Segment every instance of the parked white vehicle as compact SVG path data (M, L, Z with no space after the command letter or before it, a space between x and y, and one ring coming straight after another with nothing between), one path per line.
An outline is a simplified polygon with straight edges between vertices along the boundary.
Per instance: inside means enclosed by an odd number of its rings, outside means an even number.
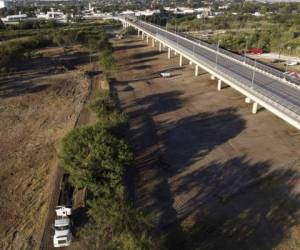
M161 77L165 78L170 77L171 77L171 73L169 72L162 72L160 73Z
M57 206L56 209L56 216L54 224L54 228L55 232L54 234L53 241L54 247L63 247L70 246L72 240L71 227L71 218L70 220L71 213L71 208L69 208L65 206Z

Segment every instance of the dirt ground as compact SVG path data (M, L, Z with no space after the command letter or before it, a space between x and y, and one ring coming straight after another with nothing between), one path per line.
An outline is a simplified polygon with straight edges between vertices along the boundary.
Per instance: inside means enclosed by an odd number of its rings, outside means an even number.
M280 60L276 59L276 60L269 58L265 58L264 55L258 55L248 54L247 56L252 58L256 58L256 59L265 63L267 63L275 67L284 71L286 70L285 60ZM300 73L300 65L298 64L299 65L289 66L288 67L288 72L295 72Z
M129 114L131 139L136 155L135 177L132 192L135 205L152 214L156 223L157 233L163 236L167 231L166 242L169 249L207 249L211 250L260 249L300 249L299 201L300 183L299 179L300 161L300 133L278 118L263 109L255 115L251 115L251 106L245 103L245 98L231 88L224 88L221 92L217 91L216 81L210 80L208 74L203 71L195 78L193 69L186 60L183 68L178 67L179 56L172 56L171 60L167 59L166 51L160 54L156 48L152 48L136 38L128 38L120 41L115 41L116 50L115 55L120 65L114 80L114 86L118 91L122 108ZM173 77L162 79L158 73L164 70L172 71Z
M56 152L60 139L74 127L88 93L89 83L83 72L89 60L88 54L79 47L72 47L66 55L63 50L58 48L49 48L40 50L34 58L22 61L14 74L0 78L0 173L0 217L2 218L0 226L0 249L38 249L43 232L45 222L56 172L58 166Z

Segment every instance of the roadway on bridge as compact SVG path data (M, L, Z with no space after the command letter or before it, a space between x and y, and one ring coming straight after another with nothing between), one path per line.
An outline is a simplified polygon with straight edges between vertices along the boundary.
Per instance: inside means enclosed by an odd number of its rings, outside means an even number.
M141 21L136 21L134 25L138 25L159 38L164 39L180 50L185 52L190 55L192 55L194 59L200 63L203 63L226 78L231 78L239 82L242 86L248 90L251 89L269 98L275 102L294 112L295 114L300 115L300 90L272 77L256 71L255 72L253 77L253 70L239 62L232 60L221 55L216 56L217 52L196 45L191 41L177 35ZM252 84L252 77L254 80Z

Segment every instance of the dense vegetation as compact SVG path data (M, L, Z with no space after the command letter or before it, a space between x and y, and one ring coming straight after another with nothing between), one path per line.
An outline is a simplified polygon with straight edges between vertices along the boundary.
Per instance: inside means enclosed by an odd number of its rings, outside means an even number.
M128 145L122 137L122 133L117 129L127 121L125 116L117 107L114 96L104 89L90 105L91 109L96 113L99 121L96 125L75 129L64 138L60 153L60 157L63 163L64 168L70 175L70 181L73 186L77 188L87 188L89 193L88 208L89 222L79 231L79 236L84 247L91 249L153 249L154 245L153 241L149 235L149 229L151 225L146 217L139 211L135 209L128 203L124 181L124 175L126 168L130 167L133 161L133 155Z
M124 176L126 171L133 163L133 154L124 138L125 135L124 130L128 121L127 115L118 108L116 94L108 89L98 93L93 101L89 104L89 108L96 114L98 121L95 125L74 129L63 139L59 155L65 170L69 175L70 182L75 188L79 189L86 188L88 192L88 221L84 226L80 228L77 235L80 239L80 244L83 249L155 249L155 244L149 232L151 228L151 224L148 218L142 213L129 204L126 190L124 182ZM104 75L103 80L108 81L111 70L115 67L115 60L112 55L111 45L105 38L100 48L100 57L99 62Z
M108 42L109 38L102 26L86 26L82 25L82 26L69 27L64 29L53 29L40 32L36 34L15 39L11 39L0 43L0 70L5 71L12 68L15 64L25 57L30 57L33 51L39 48L46 47L44 46L54 45L66 48L75 44L81 44L93 50L104 49L111 51L112 49L111 44ZM31 35L32 30L29 30Z
M259 17L255 17L251 15L233 15L221 16L209 19L198 19L194 17L190 17L174 18L170 20L167 27L181 31L199 31L210 30L214 31L219 30L226 30L226 34L220 34L216 32L213 36L211 36L209 41L215 43L219 40L221 45L226 48L237 51L241 51L251 47L256 47L263 48L267 51L279 51L287 53L289 48L291 48L293 55L300 55L300 15L294 14L289 15L275 15Z
M263 48L267 51L274 51L281 52L286 54L291 52L295 55L300 55L300 3L279 3L273 4L253 2L248 2L238 3L231 4L228 10L223 10L224 14L210 18L205 18L197 19L196 15L175 15L162 10L160 14L147 17L141 17L141 19L160 25L164 26L168 29L172 29L181 32L188 32L209 31L214 32L209 41L215 43L219 40L221 45L225 48L241 52L247 48L254 47L258 47ZM219 3L215 2L211 9L221 12L217 7L224 4L223 2ZM251 15L256 12L260 12L261 16L257 16ZM226 34L220 34L219 30L226 30Z

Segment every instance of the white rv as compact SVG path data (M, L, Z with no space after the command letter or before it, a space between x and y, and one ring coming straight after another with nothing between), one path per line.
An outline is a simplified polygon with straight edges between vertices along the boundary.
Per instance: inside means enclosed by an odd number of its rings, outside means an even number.
M69 208L65 206L57 206L56 209L56 216L54 224L54 228L55 232L54 234L53 241L54 247L63 247L70 246L72 240L71 227L71 218L70 220L71 213L71 208Z

